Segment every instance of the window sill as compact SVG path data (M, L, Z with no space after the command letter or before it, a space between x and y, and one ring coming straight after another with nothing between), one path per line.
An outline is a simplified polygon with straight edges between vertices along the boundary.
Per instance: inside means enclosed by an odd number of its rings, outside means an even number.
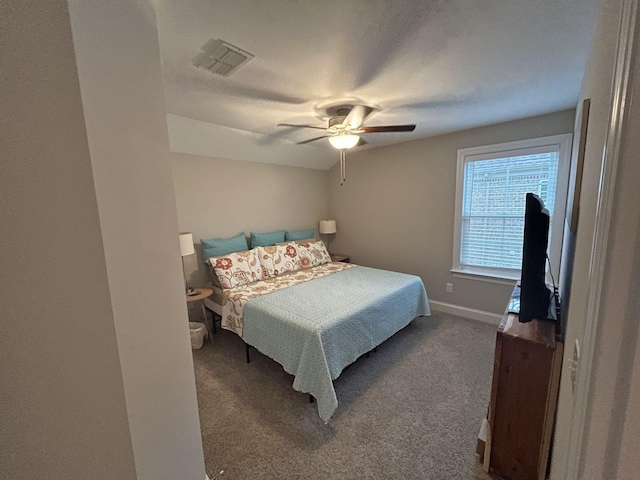
M468 270L450 269L450 271L454 277L461 278L465 278L471 280L510 286L514 286L516 281L520 280L520 278L515 276L491 274L489 273L481 273Z

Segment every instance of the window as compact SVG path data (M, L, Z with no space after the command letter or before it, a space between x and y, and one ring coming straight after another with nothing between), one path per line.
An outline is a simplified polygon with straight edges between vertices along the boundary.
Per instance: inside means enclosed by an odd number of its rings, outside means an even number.
M525 200L527 191L541 196L551 216L549 246L548 250L554 277L558 278L566 199L571 141L572 135L566 134L522 141L458 150L455 229L452 272L513 280L520 278L524 224Z

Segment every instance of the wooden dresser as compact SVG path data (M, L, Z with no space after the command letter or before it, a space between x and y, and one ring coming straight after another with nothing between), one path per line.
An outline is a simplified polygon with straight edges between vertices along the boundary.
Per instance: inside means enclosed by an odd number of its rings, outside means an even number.
M554 322L535 319L528 323L519 323L517 314L512 314L506 311L497 330L492 385L485 442L479 442L480 459L486 471L497 475L506 480L540 480L546 478L557 401L563 346L556 338Z

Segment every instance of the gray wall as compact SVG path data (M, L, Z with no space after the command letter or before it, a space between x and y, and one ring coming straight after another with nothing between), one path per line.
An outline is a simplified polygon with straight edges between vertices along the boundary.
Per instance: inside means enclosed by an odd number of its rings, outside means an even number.
M201 479L205 477L185 302L181 278L176 218L155 18L149 2L69 2L62 2L3 2L0 11L2 146L0 169L1 311L0 332L0 477L15 479Z
M70 22L65 0L32 4L28 2L4 2L0 10L0 55L1 111L0 212L0 291L0 478L132 479L136 477L119 355L93 177L76 68Z
M317 236L318 221L327 216L328 204L326 188L326 171L176 153L172 153L173 174L179 226L181 231L192 231L197 255L184 257L185 269L189 283L197 286L209 280L205 269L199 244L200 238L228 237L243 232L248 236L250 231L263 232L284 229L294 230L298 229L315 228Z
M335 166L330 170L329 183L330 215L337 220L337 233L331 245L332 251L349 255L355 263L421 275L430 299L468 308L499 314L503 311L514 286L456 277L451 275L457 156L457 149L573 132L575 110L568 110L547 115L474 129L362 152L347 152L347 182L341 186L339 182L339 166ZM445 291L445 283L453 283L454 291L451 295Z
M173 185L155 13L152 1L117 0L110 2L71 1L70 10L82 99L94 176L107 269L137 475L138 479L202 479L205 474L186 306L182 282L177 218Z
M573 356L573 344L577 338L581 345L584 332L584 320L587 314L589 272L591 268L592 246L595 227L602 158L608 128L611 105L611 88L613 76L619 17L618 7L612 4L621 2L615 0L602 12L598 27L597 38L590 53L582 89L580 104L584 98L591 98L588 130L580 202L580 211L578 231L571 239L575 246L572 288L565 337L564 366L569 365ZM551 479L564 479L569 445L569 436L573 412L574 398L569 371L564 367L561 382L558 409L557 425L553 449ZM575 128L577 136L580 127L577 120Z
M601 3L603 7L598 30L588 61L580 100L590 98L591 102L580 206L571 297L568 316L563 375L561 385L551 475L553 479L567 478L565 467L568 457L570 466L579 460L580 468L576 478L638 478L640 463L638 448L640 441L640 351L639 347L640 287L640 191L637 186L640 175L639 147L640 110L638 106L640 82L638 55L640 43L636 18L636 39L628 44L632 50L628 97L621 117L622 125L617 171L614 167L616 133L609 128L616 118L612 112L616 91L612 90L616 67L615 63L623 6L632 2L608 0ZM582 357L579 363L575 395L572 391L568 363L573 354L573 346L576 339L582 347ZM571 448L570 429L580 418L585 405L584 433L579 439L577 452ZM603 229L598 225L609 216L610 224ZM611 215L607 214L609 190L611 194ZM593 340L593 357L586 354ZM588 378L591 382L583 395L583 387ZM590 303L600 297L600 305ZM602 248L601 239L607 242L606 248ZM598 278L603 283L599 289ZM592 317L597 325L589 322Z

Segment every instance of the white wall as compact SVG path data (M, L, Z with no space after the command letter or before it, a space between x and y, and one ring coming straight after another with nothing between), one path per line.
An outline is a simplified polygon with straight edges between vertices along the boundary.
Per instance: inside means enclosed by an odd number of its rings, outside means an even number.
M136 479L136 473L101 230L66 1L2 2L0 9L0 85L0 245L0 478L13 480L43 478L76 480L97 479Z
M598 323L590 386L580 473L580 478L601 478L636 479L640 470L638 451L640 444L640 432L637 428L640 416L640 398L638 388L640 381L640 349L638 349L640 324L640 190L637 185L640 174L640 139L637 134L640 129L640 70L639 59L640 38L637 31L640 27L637 12L633 20L636 24L636 34L632 47L629 93L622 118L623 125L617 169L613 192L610 227L606 230L607 247L605 253L600 308L597 314ZM607 141L607 164L613 161L613 142ZM620 2L608 1L607 6L618 14ZM615 136L610 131L609 140Z
M574 110L570 110L531 118L458 132L358 153L357 151L347 153L347 179L344 185L340 186L338 165L331 168L329 182L330 216L336 218L338 231L331 246L333 251L350 255L353 262L366 265L417 274L422 277L431 300L502 315L513 288L513 282L498 284L457 277L451 275L457 159L457 149L571 132L573 128ZM453 283L454 291L451 295L445 291L445 283Z
M602 162L610 116L612 98L611 89L614 71L615 51L618 38L620 10L621 2L617 0L608 0L603 3L597 30L589 57L581 94L580 104L584 98L590 98L591 102L580 203L580 212L578 230L575 240L575 252L572 287L565 339L565 349L558 407L558 412L552 457L551 479L564 479L569 445L569 435L573 414L574 399L569 368L574 350L573 346L576 338L582 346L589 298L596 293L589 291L589 282L592 266L593 244L601 176ZM604 434L600 441L607 442ZM604 454L604 448L600 448L600 454ZM576 124L576 135L579 128Z
M191 231L196 245L203 238L229 237L244 231L248 237L250 231L263 232L286 229L292 230L312 228L318 229L318 221L328 214L328 202L326 188L327 171L259 163L176 153L172 153L173 175L180 231ZM200 285L209 280L203 263L201 247L197 245L195 255L184 258L185 268L190 285Z
M202 479L205 475L185 301L179 252L178 228L172 177L155 15L151 2L141 1L86 2L78 0L70 2L70 12L87 133L95 183L107 272L137 475L138 479Z
M15 479L51 478L78 479L198 479L205 477L180 264L175 209L154 14L148 3L123 1L104 3L72 2L73 31L66 1L24 2L3 2L0 8L0 52L2 132L0 172L1 267L0 376L0 477Z
M637 451L637 447L640 443L640 336L636 333L636 340L634 348L635 352L635 359L628 378L629 386L629 391L626 400L626 411L622 414L623 426L620 438L620 448L618 462L618 477L622 479L635 479L640 469L640 457ZM640 314L638 304L640 298L640 294L635 296L636 303L635 308L635 315L636 327L640 318ZM635 264L636 268L634 276L636 283L640 277L638 266L639 261L636 254ZM635 290L637 293L640 290L636 284ZM636 252L640 251L640 247L637 247Z

